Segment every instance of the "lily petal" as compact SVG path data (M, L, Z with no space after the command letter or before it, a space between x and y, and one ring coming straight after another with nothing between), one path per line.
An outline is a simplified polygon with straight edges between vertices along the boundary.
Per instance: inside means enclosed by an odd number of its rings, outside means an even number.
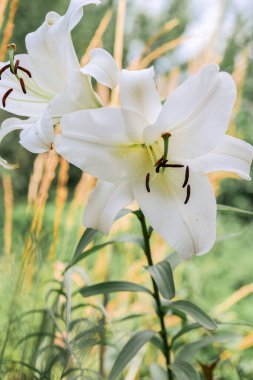
M190 165L196 169L202 172L206 173L218 171L225 171L237 173L241 177L247 180L251 180L250 173L250 167L252 162L253 156L253 147L249 144L237 138L230 136L226 135L222 141L212 152L191 161Z
M129 110L123 110L115 108L101 108L92 110L85 110L66 115L62 118L61 125L62 134L55 137L55 147L58 153L73 164L92 175L109 182L118 182L119 178L129 175L129 170L131 170L131 175L134 175L135 168L142 158L146 151L141 147L143 131L146 125L146 121L141 115Z
M81 74L80 70L71 70L68 75L68 78L66 86L63 92L52 101L50 105L50 108L52 116L57 117L63 116L65 114L70 113L84 109L93 109L99 107L102 105L99 99L94 92L90 82L90 78L86 76Z
M119 72L116 63L111 55L105 50L101 48L97 48L90 51L90 62L81 69L82 73L93 77L100 83L112 89L118 84L119 76Z
M84 212L84 226L99 230L106 234L108 233L119 211L133 202L133 194L130 186L128 182L123 181L119 183L112 183L101 181L100 180L97 184L90 197L87 205Z
M33 153L43 153L48 151L51 149L51 145L54 141L54 133L53 122L46 112L41 118L33 121L30 126L22 131L20 135L20 144L28 150Z
M155 122L162 108L159 93L156 87L154 79L154 67L148 69L135 71L123 70L121 74L120 81L120 96L122 107L124 108L133 110L145 116L149 123Z
M148 193L145 187L145 173L137 178L133 185L133 189L135 197L141 209L151 225L178 253L184 259L188 259L194 255L200 255L209 251L215 242L216 230L216 201L210 184L207 176L190 171L190 180L191 194L188 203L184 204L186 196L186 191L182 186L184 179L184 169L172 169L169 175L165 173L157 175L156 179L150 182L150 192Z
M176 158L178 157L187 159L197 157L212 151L220 141L228 127L228 123L231 112L236 96L236 87L233 78L228 74L224 72L219 72L218 65L208 65L198 73L187 80L167 98L157 122L145 130L145 141L150 144L159 139L162 133L171 131L170 148L171 157Z
M83 13L83 7L89 4L99 4L100 0L72 0L65 15L61 16L55 12L50 12L48 13L44 22L35 32L31 33L26 36L26 45L29 55L44 58L52 68L57 69L57 75L58 75L69 67L72 67L72 69L79 68L79 63L75 53L70 34L73 29L78 23L82 17Z
M0 133L0 144L4 138L10 133L16 130L18 130L29 129L31 125L32 126L35 121L32 119L23 120L16 118L9 118L4 121L1 126ZM0 157L0 166L4 167L6 169L13 169L17 167L17 165L13 165L8 163L7 161Z

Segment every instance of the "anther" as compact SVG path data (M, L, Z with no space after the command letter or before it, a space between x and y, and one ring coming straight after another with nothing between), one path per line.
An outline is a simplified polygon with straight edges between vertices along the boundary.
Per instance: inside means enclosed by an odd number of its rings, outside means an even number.
M156 173L159 173L161 168L164 168L166 164L168 161L169 160L166 160L162 159L158 165L156 167Z
M6 101L9 95L12 93L13 89L9 89L4 95L2 99L2 104L5 109L6 106Z
M14 68L14 74L17 75L17 72L20 61L18 59L15 63Z
M185 166L181 164L166 164L162 167L171 168L182 168Z
M150 174L149 172L146 176L146 188L148 193L150 193Z
M187 204L190 198L191 190L189 183L187 186L187 193L186 198L184 202L184 204Z
M158 160L157 160L154 166L156 167L157 166L164 161L164 158L162 157Z
M25 85L23 78L20 78L20 83L23 93L26 94L27 93Z
M18 69L26 73L29 77L30 78L32 78L32 75L30 71L25 68L24 68L20 66L18 66Z
M185 175L184 184L183 182L182 188L185 188L188 183L189 177L189 166L186 167Z
M10 68L10 64L8 64L4 66L0 71L0 79L1 81L1 76L6 70Z

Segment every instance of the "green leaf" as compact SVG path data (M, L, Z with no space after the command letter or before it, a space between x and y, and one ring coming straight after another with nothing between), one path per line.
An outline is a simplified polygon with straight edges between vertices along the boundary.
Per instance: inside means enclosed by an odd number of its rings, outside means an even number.
M109 293L122 292L143 292L152 295L152 294L149 289L146 288L142 286L131 282L117 281L108 281L110 282L106 282L93 285L84 287L78 291L83 295L81 296L88 297L98 295L104 295Z
M87 228L84 232L77 246L73 256L72 262L76 260L77 258L84 250L95 238L99 233L100 232L96 230L91 228Z
M141 240L138 236L132 235L128 235L118 238L119 239L109 241L96 245L89 249L84 252L80 253L76 256L74 256L71 262L67 267L65 270L65 272L71 267L89 256L93 253L102 249L109 245L112 245L118 243L129 243L138 244L142 249L142 238Z
M153 380L168 380L168 376L167 373L160 365L156 364L152 364L150 368L150 372L151 378Z
M147 269L150 273L156 284L162 296L167 299L171 299L175 297L175 289L173 277L173 273L170 265L168 261L165 260L155 265L147 267Z
M187 333L193 330L200 328L203 328L201 327L203 326L198 323L194 323L189 325L183 327L183 328L179 330L177 334L172 338L172 343L171 343L173 347L174 342L182 336Z
M182 262L182 260L178 254L176 253L178 252L174 252L168 256L165 260L168 261L171 267L172 271Z
M178 310L190 315L193 319L204 327L208 330L215 330L217 327L216 323L203 311L197 306L191 302L187 301L178 301L172 302L168 304L165 304L170 308Z
M181 361L175 361L170 367L171 371L175 374L177 379L180 380L200 380L200 376L199 375L196 371L192 365L187 362Z
M245 210L238 208L230 206L224 205L219 204L218 206L217 204L217 207L218 211L225 212L229 212L243 214L249 215L253 216L253 212L251 211Z
M145 330L137 333L128 341L119 354L117 358L109 375L109 376L108 380L113 380L117 378L122 372L128 364L134 357L141 348L156 334L154 331L149 330Z
M228 341L235 337L235 335L233 334L219 334L221 335L207 336L206 336L195 342L184 345L184 346L179 352L176 357L176 361L192 361L197 351L210 345L211 344L219 342L223 343Z

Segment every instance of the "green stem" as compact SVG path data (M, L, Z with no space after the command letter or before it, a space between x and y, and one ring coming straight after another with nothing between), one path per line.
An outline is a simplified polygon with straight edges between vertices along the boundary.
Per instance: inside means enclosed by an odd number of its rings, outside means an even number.
M163 344L164 351L164 355L166 360L166 367L169 380L173 380L173 374L169 367L171 362L170 357L170 347L168 343L168 339L164 319L165 315L162 308L161 299L159 293L158 288L155 282L151 276L154 293L154 297L156 302L157 310L157 315L159 319L161 329L160 334ZM144 242L144 250L149 266L154 266L153 262L150 244L150 234L148 230L145 218L142 212L138 211L137 215L139 220L141 224Z

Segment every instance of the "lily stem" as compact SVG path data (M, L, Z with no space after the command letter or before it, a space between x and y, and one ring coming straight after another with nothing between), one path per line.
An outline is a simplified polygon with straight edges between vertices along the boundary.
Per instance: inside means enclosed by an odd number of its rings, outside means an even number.
M171 362L170 355L170 347L168 343L168 338L164 318L165 315L162 308L161 300L157 285L156 284L152 277L151 278L154 292L154 296L156 303L157 310L156 312L159 319L161 329L160 334L163 344L163 349L166 362L166 367L168 376L168 380L173 380L173 374L169 367ZM153 262L150 244L150 239L151 233L148 231L145 217L141 211L139 210L137 214L139 220L141 224L144 242L144 250L147 260L149 266L154 266Z

